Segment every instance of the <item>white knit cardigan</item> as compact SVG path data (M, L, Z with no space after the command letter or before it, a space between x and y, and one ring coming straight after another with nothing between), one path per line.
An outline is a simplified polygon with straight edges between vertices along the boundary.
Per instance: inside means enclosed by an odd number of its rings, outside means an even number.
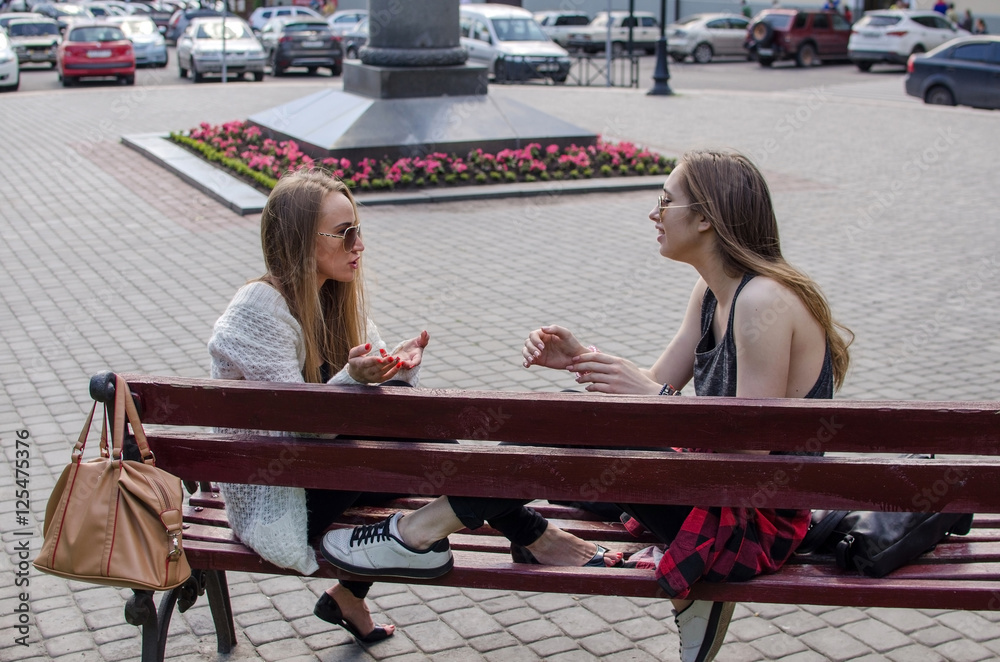
M211 376L218 379L304 383L305 346L301 326L291 313L283 296L271 286L262 282L252 282L240 288L215 326L208 347L212 359ZM310 575L318 569L314 551L309 544L307 533L307 513L304 489L272 485L222 484L230 525L240 540L269 562ZM367 340L376 354L386 346L370 318L367 322ZM327 383L346 385L359 383L350 376L346 365ZM416 386L420 366L397 373L395 377ZM265 431L251 431L257 435L275 435L280 433ZM398 346L390 354L396 354Z

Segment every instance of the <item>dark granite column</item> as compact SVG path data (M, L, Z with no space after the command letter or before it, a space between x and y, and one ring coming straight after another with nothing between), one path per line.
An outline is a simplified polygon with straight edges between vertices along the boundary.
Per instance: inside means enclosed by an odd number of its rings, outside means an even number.
M459 41L459 0L369 0L369 42L360 51L361 64L347 63L344 68L344 91L372 98L400 98L479 95L487 94L487 73L485 67L466 65L467 53Z

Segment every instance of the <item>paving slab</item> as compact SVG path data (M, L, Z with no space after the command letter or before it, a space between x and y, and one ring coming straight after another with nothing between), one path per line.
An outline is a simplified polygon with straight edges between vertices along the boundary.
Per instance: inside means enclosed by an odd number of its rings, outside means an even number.
M26 530L38 549L45 500L84 418L89 374L105 369L205 377L209 363L205 346L214 322L238 287L263 271L257 216L243 217L119 143L121 135L163 132L236 119L319 90L325 83L150 87L128 113L111 112L121 90L97 87L0 97L0 371L0 436L7 470L0 470L0 505L13 501L13 433L26 428L32 437L31 519L21 526L0 508L0 660L54 659L107 661L137 659L139 633L111 620L129 594L35 574L31 578L30 646L13 644L14 577L11 552L15 530ZM990 330L1000 328L1000 290L992 286L1000 272L1000 189L995 184L995 156L1000 150L995 114L964 108L926 107L899 96L900 78L873 76L843 86L778 92L689 90L675 98L652 98L637 90L504 86L494 91L614 139L630 140L673 156L698 146L732 146L754 155L770 180L787 256L821 283L838 318L854 330L853 366L840 398L994 400L1000 345ZM651 364L676 328L695 277L690 269L658 259L649 213L655 194L645 191L366 207L366 269L373 317L387 339L408 337L425 327L432 337L422 375L423 387L553 391L571 385L563 375L520 368L518 346L528 329L558 321L605 350ZM231 588L238 609L237 646L229 657L218 656L203 604L175 618L179 634L167 644L168 659L199 661L280 659L393 660L674 659L678 642L668 604L654 600L602 598L595 610L586 596L489 593L375 584L371 594L372 611L400 626L392 639L364 650L343 631L302 613L324 586L324 581L232 573ZM846 610L743 604L718 660L931 659L996 659L1000 652L997 614L920 610ZM456 618L470 603L481 608L468 623ZM873 648L903 637L912 643L881 652Z

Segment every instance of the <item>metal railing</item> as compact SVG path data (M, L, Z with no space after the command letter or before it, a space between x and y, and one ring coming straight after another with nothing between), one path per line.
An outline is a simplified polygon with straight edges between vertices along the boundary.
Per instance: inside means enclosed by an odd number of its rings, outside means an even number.
M609 61L605 54L593 54L577 53L570 56L575 60L568 77L567 84L582 86L624 86L632 88L639 88L639 55L625 53L613 55Z

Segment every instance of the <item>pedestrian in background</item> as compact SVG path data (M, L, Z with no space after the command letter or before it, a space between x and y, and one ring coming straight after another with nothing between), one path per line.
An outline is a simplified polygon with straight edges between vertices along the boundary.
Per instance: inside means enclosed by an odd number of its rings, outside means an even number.
M966 9L964 17L960 23L960 27L965 30L971 32L974 24L973 17L970 10Z
M741 0L741 11L744 16L748 18L752 17L752 11L749 5L746 0Z
M976 20L975 25L973 32L975 34L988 34L984 19L980 18Z
M933 10L943 15L946 15L948 10L948 5L943 0L939 0L933 5Z

